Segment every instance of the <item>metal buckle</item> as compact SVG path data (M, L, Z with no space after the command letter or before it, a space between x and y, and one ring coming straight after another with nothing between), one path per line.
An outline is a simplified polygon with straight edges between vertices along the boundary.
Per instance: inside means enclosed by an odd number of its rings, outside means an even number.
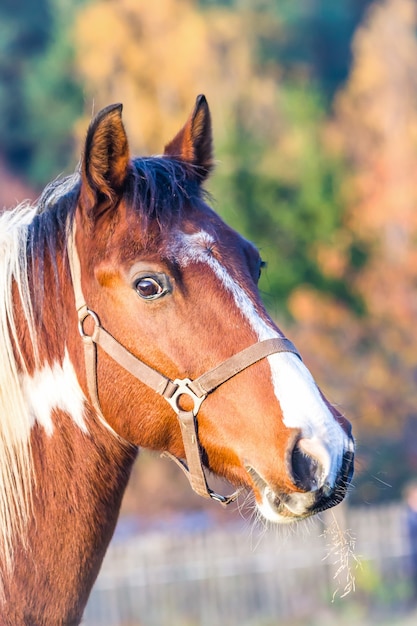
M234 500L228 496L224 496L215 492L210 489L208 489L208 491L210 498L217 502L218 502L223 505L224 505L228 504ZM236 492L236 497L237 499L238 492Z
M178 385L171 397L164 397L178 415L182 409L179 405L179 398L184 395L185 395L192 399L194 405L192 411L195 418L199 410L202 403L206 397L206 394L201 397L197 396L188 386L192 381L188 378L182 379L176 379L172 381L174 385Z
M93 340L93 335L88 335L84 330L84 323L87 317L91 317L96 327L100 327L100 320L95 312L87 308L85 308L84 312L79 314L78 328L81 338L86 341Z

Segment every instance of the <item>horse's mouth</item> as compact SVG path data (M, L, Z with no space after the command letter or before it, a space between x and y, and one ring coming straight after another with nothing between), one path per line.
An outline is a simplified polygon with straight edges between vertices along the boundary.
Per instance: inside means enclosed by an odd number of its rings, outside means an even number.
M353 465L353 454L348 453L345 457L338 479L333 487L326 484L312 491L296 491L289 493L272 489L265 479L252 466L246 465L245 468L251 478L256 496L258 509L266 520L277 523L289 523L307 518L332 507L340 503L344 498L351 478Z
M258 472L252 467L246 464L246 470L250 476L255 488L255 494L260 496L260 499L257 498L257 504L260 512L265 519L278 523L290 523L294 521L302 519L312 514L305 511L297 513L287 506L289 495L282 492L278 493L270 488L268 484Z

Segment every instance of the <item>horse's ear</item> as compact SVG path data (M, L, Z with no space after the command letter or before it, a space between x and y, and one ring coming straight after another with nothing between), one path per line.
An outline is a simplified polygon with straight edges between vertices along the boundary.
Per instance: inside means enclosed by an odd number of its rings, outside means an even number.
M92 121L87 132L84 153L81 165L82 184L81 189L81 204L91 216L94 209L102 212L104 208L114 205L121 191L127 175L129 159L129 148L126 133L121 119L122 104L115 104L102 109Z
M209 108L204 94L197 97L194 110L184 126L178 133L171 142L166 145L164 152L166 156L174 157L189 163L195 166L195 170L199 178L203 180L208 176L213 166L212 138L211 119Z

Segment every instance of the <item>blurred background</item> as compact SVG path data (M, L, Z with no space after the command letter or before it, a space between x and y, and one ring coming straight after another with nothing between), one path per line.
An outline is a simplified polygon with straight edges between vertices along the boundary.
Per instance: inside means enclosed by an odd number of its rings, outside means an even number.
M413 602L417 596L416 556L417 496L417 357L417 0L153 0L0 0L0 209L28 198L34 200L48 181L75 168L90 116L108 103L121 102L133 154L158 154L187 119L198 93L205 93L212 111L217 168L208 185L214 207L228 222L257 245L268 264L260 285L269 311L300 350L324 392L352 420L358 448L355 478L348 503L295 531L266 529L250 520L250 510L221 511L192 495L184 478L171 463L143 452L134 472L113 543L86 612L85 625L119 626L255 626L359 623L412 624L417 618Z

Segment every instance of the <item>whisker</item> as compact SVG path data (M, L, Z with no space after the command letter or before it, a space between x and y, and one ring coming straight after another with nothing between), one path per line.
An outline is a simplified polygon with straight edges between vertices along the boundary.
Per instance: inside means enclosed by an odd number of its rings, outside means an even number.
M327 554L323 557L323 561L333 557L336 569L333 578L339 586L335 590L333 594L332 601L340 594L340 598L344 598L350 593L355 591L355 570L361 565L360 558L355 553L356 538L349 529L342 529L339 524L333 511L331 511L332 523L326 525L325 529L321 535L326 541Z

